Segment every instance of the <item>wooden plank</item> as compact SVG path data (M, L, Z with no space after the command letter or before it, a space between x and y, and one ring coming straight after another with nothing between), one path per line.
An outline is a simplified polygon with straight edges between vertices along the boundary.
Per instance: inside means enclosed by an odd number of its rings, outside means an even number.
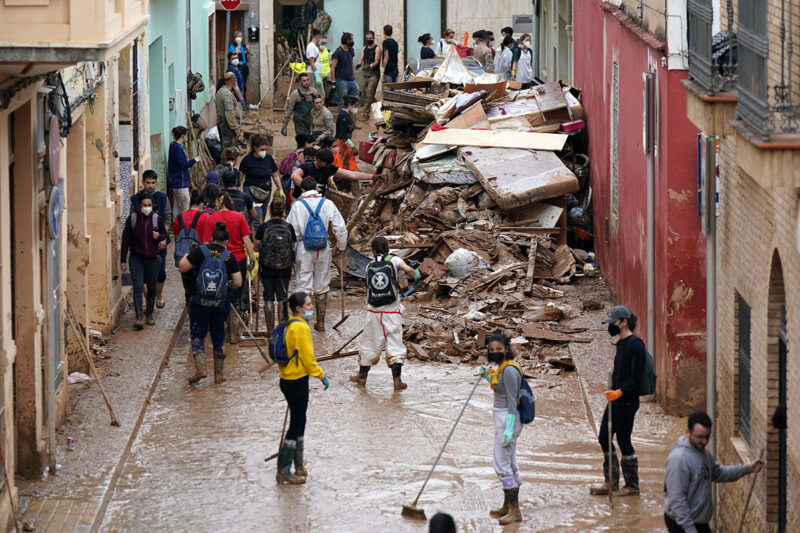
M473 105L454 118L447 122L447 128L454 128L465 129L474 128L490 128L490 124L486 118L486 115L480 102L473 104Z
M535 237L530 241L530 245L528 259L528 268L525 279L524 286L526 291L530 291L532 288L533 277L537 255L538 241Z
M422 141L423 144L435 144L505 148L515 148L532 150L561 151L567 139L567 135L530 132L516 132L446 128L436 131L430 130Z
M559 342L573 342L590 343L595 339L588 337L576 337L558 332L549 330L535 324L527 324L522 327L523 336L530 338L554 341Z

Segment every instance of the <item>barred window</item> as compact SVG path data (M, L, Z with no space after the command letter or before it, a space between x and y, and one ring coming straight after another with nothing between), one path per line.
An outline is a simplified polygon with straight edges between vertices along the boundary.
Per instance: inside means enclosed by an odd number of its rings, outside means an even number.
M751 308L743 298L737 292L737 317L738 341L738 383L737 387L738 411L738 429L743 439L749 443L750 439L750 395L751 373Z

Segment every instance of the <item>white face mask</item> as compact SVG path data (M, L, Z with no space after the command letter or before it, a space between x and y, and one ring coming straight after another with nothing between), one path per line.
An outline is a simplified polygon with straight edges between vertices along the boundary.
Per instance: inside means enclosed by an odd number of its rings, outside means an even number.
M358 107L355 107L351 109L350 113L354 115L357 115L358 111Z
M235 40L237 44L241 44L242 41L242 37L236 37L236 39Z
M259 151L255 154L260 158L265 158L267 154L267 151L263 150L261 151Z
M148 216L152 213L152 206L144 206L140 208L143 215Z
M531 46L531 41L524 41L523 44L526 48L530 48Z
M232 59L230 63L234 66L238 66L239 62L239 60L237 59Z

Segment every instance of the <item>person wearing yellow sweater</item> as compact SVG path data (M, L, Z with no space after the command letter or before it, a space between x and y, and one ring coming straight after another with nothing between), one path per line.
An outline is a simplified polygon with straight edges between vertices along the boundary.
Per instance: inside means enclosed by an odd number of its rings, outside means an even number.
M321 380L325 390L329 388L329 382L322 369L318 366L314 354L312 336L307 322L313 315L313 305L310 295L301 291L290 295L288 302L290 314L285 334L286 352L289 356L289 362L285 365L279 365L280 373L280 388L286 399L290 414L289 427L278 455L278 471L276 477L277 483L305 484L307 473L303 461L305 424L309 397L309 375ZM291 466L294 461L295 473L291 473Z

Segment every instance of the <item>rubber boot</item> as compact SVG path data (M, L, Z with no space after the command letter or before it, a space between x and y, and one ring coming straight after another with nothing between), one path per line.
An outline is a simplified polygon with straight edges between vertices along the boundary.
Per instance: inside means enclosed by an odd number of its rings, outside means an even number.
M407 388L407 384L404 383L401 378L402 368L402 363L396 363L391 365L392 374L393 378L394 386L394 390L403 390Z
M188 381L191 384L198 382L201 379L207 377L207 374L205 366L205 351L194 351L192 355L193 355L194 363L196 368L195 373Z
M217 357L220 354L214 353L214 383L221 383L226 381L226 378L224 376L224 358Z
M156 294L148 294L145 305L145 316L147 325L154 325L155 323L153 316L155 306Z
M609 473L608 453L604 453L604 460L603 467L605 483L601 485L595 485L590 488L590 494L595 495L607 495L609 491L609 487L608 487L610 476L613 481L613 490L618 492L619 486L619 464L615 450L612 456L612 464L611 473Z
M325 318L327 303L327 293L315 295L316 313L316 321L314 327L315 331L324 332L325 330Z
M522 521L522 518L518 502L519 488L515 488L507 491L507 499L508 511L506 515L499 519L499 525L506 525Z
M299 477L307 477L307 471L304 465L304 437L298 437L294 454L295 475Z
M371 367L369 366L359 366L359 372L355 375L349 377L350 381L358 384L365 387L368 374Z
M228 343L233 344L238 344L240 340L238 319L232 312L227 322Z
M499 519L503 517L507 514L509 509L508 506L508 491L504 490L504 501L502 507L498 508L499 509L490 510L490 516Z
M296 441L284 440L283 444L279 452L278 459L278 471L276 475L276 483L300 484L305 483L305 478L296 476L292 474L291 469L296 447Z
M133 301L135 313L136 318L135 319L133 325L135 329L140 330L144 328L144 319L141 299L137 299L134 295Z
M267 338L271 337L271 335L274 329L274 320L275 316L274 309L274 302L266 302L264 311L265 313L265 319L267 331Z
M625 482L625 486L618 491L615 492L615 495L623 496L634 495L638 495L640 491L639 490L638 457L634 454L626 457L624 454L621 459L621 469Z
M164 282L157 283L156 298L156 307L162 310L165 306L165 300L163 294Z
M282 323L287 321L289 317L288 312L288 300L284 300L277 303L277 316L278 322Z

